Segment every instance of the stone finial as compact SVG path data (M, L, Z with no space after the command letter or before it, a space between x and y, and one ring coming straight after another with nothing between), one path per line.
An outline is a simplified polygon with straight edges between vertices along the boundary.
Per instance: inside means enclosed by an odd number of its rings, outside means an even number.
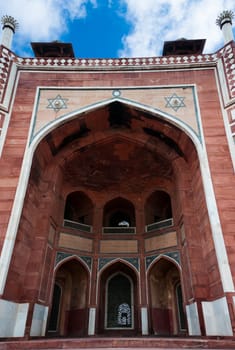
M224 24L226 23L224 22L230 22L228 23L232 24L232 21L234 17L234 15L233 11L226 10L224 11L218 16L216 20L216 24L220 27L221 30L223 25Z
M226 44L231 41L234 40L232 28L232 21L234 17L234 15L233 11L225 10L218 16L216 20L216 24L219 26L222 31L224 36L224 40L225 44Z
M3 31L1 44L9 49L11 49L12 39L13 39L13 35L15 32L19 25L17 21L11 16L6 15L1 18L2 28Z
M12 16L4 15L1 19L2 27L3 31L6 27L8 27L13 30L14 34L17 29L18 29L19 25L17 21L18 20L15 20Z

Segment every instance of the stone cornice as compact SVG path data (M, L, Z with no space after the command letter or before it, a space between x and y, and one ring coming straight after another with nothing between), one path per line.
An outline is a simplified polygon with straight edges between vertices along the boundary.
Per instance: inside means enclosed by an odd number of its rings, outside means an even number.
M178 56L145 57L133 58L115 58L103 59L67 58L24 58L16 56L13 52L3 46L0 46L0 101L2 101L5 87L6 87L12 64L15 63L19 69L27 70L52 71L56 71L60 70L67 71L84 71L89 70L96 71L125 71L163 69L173 69L205 67L216 65L216 62L221 58L225 59L224 64L228 72L228 65L231 74L231 64L233 67L233 58L234 43L232 42L213 54L186 55ZM228 83L229 87L234 84L233 76Z
M70 58L67 59L63 58L25 58L15 57L15 62L23 68L29 67L36 68L49 68L53 69L56 68L91 69L109 69L107 70L118 69L136 69L163 68L175 66L182 66L195 64L198 65L211 63L216 62L219 57L219 54L208 54L206 55L176 56L152 57L126 58L95 59L75 58L74 59Z
M102 59L93 58L95 59L85 58L25 58L19 57L5 47L1 47L0 56L0 61L8 56L8 60L14 61L18 65L22 67L47 68L64 68L66 67L95 69L104 68L110 69L115 68L123 69L124 67L135 68L145 68L158 66L174 66L198 64L204 64L216 62L217 60L222 54L223 49L213 54L186 55L172 56L148 57L126 58L110 58Z

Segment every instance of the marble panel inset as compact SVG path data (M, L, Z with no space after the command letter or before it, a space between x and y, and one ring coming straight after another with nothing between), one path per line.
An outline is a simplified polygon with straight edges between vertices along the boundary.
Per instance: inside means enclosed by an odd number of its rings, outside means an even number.
M206 335L209 336L232 336L233 334L229 312L226 298L224 297L217 300L208 302L207 301L203 302L202 303L203 314L205 323L206 331Z
M186 305L186 311L188 326L189 335L192 336L200 336L201 334L199 318L198 314L197 303L195 302L189 305Z

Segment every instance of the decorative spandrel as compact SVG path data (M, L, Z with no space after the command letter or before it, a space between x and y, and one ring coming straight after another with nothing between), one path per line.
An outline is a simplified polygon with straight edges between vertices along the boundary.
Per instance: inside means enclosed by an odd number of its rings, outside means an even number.
M193 130L200 139L200 116L198 115L197 96L197 92L194 85L188 85L184 84L179 86L147 87L138 86L134 88L132 87L127 87L120 89L114 89L110 87L98 88L97 87L91 88L63 88L59 89L41 88L38 91L36 106L37 105L34 124L34 128L32 134L32 139L42 128L60 118L67 119L84 117L84 111L86 116L93 113L97 113L97 110L102 109L109 111L108 123L104 113L102 119L105 123L97 123L94 125L102 130L110 125L114 128L119 127L130 129L141 116L141 121L143 116L149 110L151 117L155 112L156 116L163 113L167 116L179 120ZM138 115L141 110L145 113Z

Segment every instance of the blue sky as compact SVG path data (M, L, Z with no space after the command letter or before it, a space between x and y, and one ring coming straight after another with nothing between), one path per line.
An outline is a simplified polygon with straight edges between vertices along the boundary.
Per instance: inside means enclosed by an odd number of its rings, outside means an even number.
M123 16L126 10L126 6L118 6L117 3L109 7L106 1L101 1L99 6L94 8L91 4L87 4L87 16L84 17L69 24L69 31L65 34L61 36L61 40L65 42L72 42L76 57L91 57L100 58L115 57L122 48L122 37L131 30L131 24L126 21Z
M224 10L231 10L235 13L235 0L230 0L8 0L2 3L0 9L0 16L10 15L17 19L20 27L14 36L12 49L18 56L34 56L30 46L30 42L59 40L72 43L76 57L87 58L101 58L155 56L161 55L164 41L173 40L183 37L189 39L206 39L205 52L211 53L223 46L223 37L219 27L215 23L217 16Z

